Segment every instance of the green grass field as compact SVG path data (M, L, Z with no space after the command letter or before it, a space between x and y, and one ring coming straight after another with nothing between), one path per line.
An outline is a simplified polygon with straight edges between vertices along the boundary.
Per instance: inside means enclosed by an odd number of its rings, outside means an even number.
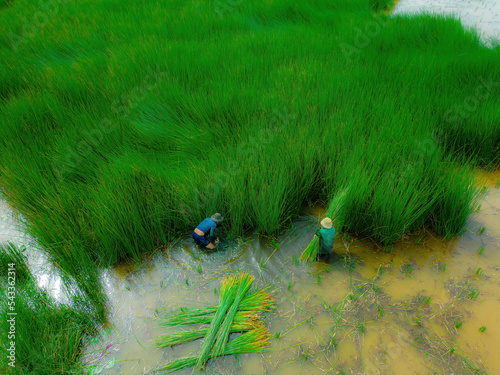
M35 279L27 267L24 256L16 246L10 244L0 246L0 298L0 318L2 322L0 326L0 351L2 358L0 365L0 373L22 375L31 374L42 375L65 374L83 374L83 368L78 359L86 339L94 329L95 321L93 312L81 310L57 303L44 291L37 286ZM8 289L9 285L14 289Z
M21 0L0 2L0 102L0 184L4 198L23 215L31 232L64 270L75 277L104 317L103 296L95 293L96 263L106 265L147 252L191 230L201 220L214 212L221 212L229 229L238 235L251 228L268 235L289 224L303 205L320 200L328 202L343 185L351 184L343 230L389 244L424 226L449 237L460 233L469 215L475 210L479 192L473 183L472 165L495 167L500 161L500 107L497 100L500 83L500 49L483 48L476 33L464 31L459 21L427 15L389 18L385 13L391 2L370 0L239 1L112 1L48 0L40 3Z

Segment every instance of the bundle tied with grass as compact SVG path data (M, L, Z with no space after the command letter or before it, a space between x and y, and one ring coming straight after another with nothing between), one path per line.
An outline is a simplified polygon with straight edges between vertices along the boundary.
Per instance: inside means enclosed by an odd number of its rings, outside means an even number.
M168 326L194 325L197 324L209 324L213 319L214 315L218 308L217 306L198 309L186 309L177 314L161 318L164 321L159 325ZM235 317L236 320L239 314L245 312L254 315L274 309L274 298L268 289L261 289L245 296L238 307L238 312Z
M241 274L239 277L239 286L233 303L217 332L217 336L214 347L214 351L215 355L219 356L223 355L229 336L233 323L234 318L237 312L238 307L245 295L248 291L254 279L254 277L247 274Z
M164 326L170 326L193 325L210 324L215 316L214 313L209 313L213 308L207 308L207 313L203 315L201 309L197 311L201 314L194 316L188 315L174 316L167 318L162 318L167 320L166 321L158 324ZM238 311L235 315L234 319L234 323L255 322L259 320L259 313L255 311Z
M219 302L219 307L216 312L215 316L211 323L199 354L195 368L201 370L210 357L212 347L213 347L217 338L217 333L223 326L222 322L225 317L229 317L231 313L225 314L230 310L242 289L240 285L246 282L249 276L248 274L239 274L241 275L225 278L222 282L221 292ZM228 329L225 324L225 329L229 330L234 317L234 313L229 322L229 327ZM250 282L253 282L253 277Z
M329 217L332 221L336 221L336 228L337 232L340 232L342 228L345 216L345 203L347 199L350 187L349 184L347 187L341 188L337 194L335 195L330 204L326 213L326 217ZM315 260L318 254L319 250L319 237L316 235L303 252L300 257L300 259L307 262L311 262Z
M160 325L167 326L190 325L210 325L199 329L182 331L160 337L156 342L156 346L161 348L188 342L205 337L198 356L180 359L163 366L159 370L171 372L192 366L199 370L203 369L208 360L219 356L249 352L262 351L269 339L269 335L261 319L261 314L274 308L274 299L267 288L248 294L255 277L242 273L235 276L231 276L222 280L221 291L218 306L201 309L184 310L176 315L165 317ZM231 333L244 333L236 339L228 341Z
M262 326L246 332L229 342L227 344L222 355L232 355L255 352L255 353L264 352L266 347L269 343L270 333L264 326ZM165 371L166 374L178 371L194 366L198 363L199 357L197 356L191 356L189 357L181 358L166 364L158 368L158 371ZM207 355L207 359L216 357L217 355L212 351Z
M186 343L205 337L208 332L208 328L201 328L201 329L181 331L172 333L172 334L161 336L156 342L158 348L161 348L178 345ZM229 333L233 333L249 331L259 327L263 327L263 323L261 321L250 318L244 318L240 320L237 315L234 320L230 328Z

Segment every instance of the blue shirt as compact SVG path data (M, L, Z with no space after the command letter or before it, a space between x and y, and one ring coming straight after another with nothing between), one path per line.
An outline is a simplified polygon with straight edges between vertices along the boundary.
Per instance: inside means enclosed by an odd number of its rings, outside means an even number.
M206 235L209 230L210 230L210 236L213 237L214 235L214 230L216 227L216 223L210 218L206 218L198 225L197 229L198 229L204 233Z

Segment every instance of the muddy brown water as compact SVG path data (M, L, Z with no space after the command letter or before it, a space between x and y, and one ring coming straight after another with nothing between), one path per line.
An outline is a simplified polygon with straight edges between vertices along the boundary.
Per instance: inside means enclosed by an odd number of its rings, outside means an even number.
M148 374L167 361L198 353L201 340L172 348L156 349L155 342L160 336L180 329L159 326L159 316L187 307L202 307L217 304L221 278L237 271L245 271L255 276L254 286L272 285L277 302L276 309L264 318L272 336L268 353L231 356L209 362L205 373L218 374L344 374L472 374L477 373L500 374L500 362L497 349L500 345L500 188L496 185L500 176L498 172L482 174L488 189L481 201L481 210L470 217L465 234L448 241L427 230L407 237L390 248L383 249L368 239L337 235L334 250L338 257L328 262L305 264L296 261L312 237L323 212L322 206L305 209L301 218L279 236L280 247L276 250L268 239L260 237L248 238L221 252L207 253L194 246L190 238L181 240L158 252L141 264L123 264L102 273L102 282L109 300L109 323L82 353L88 374ZM32 240L9 225L8 208L2 205L2 240L10 239L26 245L30 266L35 269L39 284L63 302L65 297L53 267L42 259L44 254L29 247ZM191 374L191 368L179 373Z

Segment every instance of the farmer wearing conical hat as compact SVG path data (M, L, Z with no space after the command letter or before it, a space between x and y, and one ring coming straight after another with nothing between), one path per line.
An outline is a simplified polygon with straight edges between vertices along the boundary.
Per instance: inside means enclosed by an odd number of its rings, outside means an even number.
M204 219L194 230L192 237L197 244L203 247L210 249L214 249L215 247L206 237L208 233L212 238L214 235L214 231L218 223L222 222L223 218L220 213L215 213L209 218ZM216 246L219 242L218 238L214 242Z
M321 221L322 228L318 229L315 234L313 238L317 236L319 237L319 245L320 247L318 252L318 256L319 260L324 260L328 259L332 252L333 245L336 232L331 219L327 217Z

